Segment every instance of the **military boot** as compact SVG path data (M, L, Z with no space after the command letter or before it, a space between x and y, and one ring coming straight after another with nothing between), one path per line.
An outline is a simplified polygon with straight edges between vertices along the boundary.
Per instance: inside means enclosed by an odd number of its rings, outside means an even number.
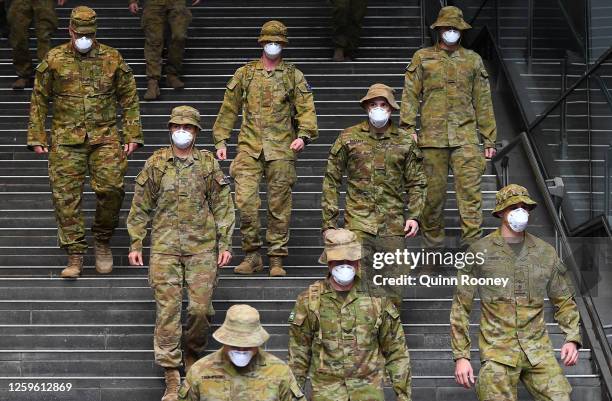
M165 368L165 377L166 389L161 401L178 401L178 392L180 385L180 374L178 369L174 368Z
M274 277L281 276L286 276L286 272L283 267L282 257L278 256L271 256L269 257L270 269L270 276Z
M181 89L185 87L185 86L184 82L180 80L180 79L177 75L173 74L167 74L166 79L166 85L174 89Z
M158 81L154 79L148 79L147 89L143 97L145 101L146 100L154 100L160 97L160 89L158 83Z
M249 252L245 257L241 263L234 269L234 273L241 274L252 274L259 271L263 270L263 264L261 256L258 252Z
M68 254L68 263L66 267L62 270L61 275L62 278L78 278L83 270L83 255L79 254Z
M98 241L100 240L95 240L94 248L95 252L95 267L97 272L101 274L108 274L112 272L113 268L113 258L112 251L108 242Z
M12 85L12 89L17 90L22 90L31 85L30 79L22 77L18 77L13 83Z
M345 60L344 49L342 48L336 48L334 52L333 59L333 61L337 62L341 62Z

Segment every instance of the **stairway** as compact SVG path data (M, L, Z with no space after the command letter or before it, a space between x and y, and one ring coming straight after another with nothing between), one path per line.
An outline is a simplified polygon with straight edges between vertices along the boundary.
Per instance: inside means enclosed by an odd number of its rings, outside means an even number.
M321 183L329 147L343 128L358 123L365 116L358 103L370 84L381 81L395 88L400 97L405 65L421 43L419 2L415 0L380 0L368 8L359 58L351 63L331 63L329 8L325 0L293 0L289 6L272 0L208 0L195 9L186 56L185 79L188 88L179 92L163 89L160 101L140 103L147 145L131 157L126 178L126 197L122 209L120 225L112 242L116 268L111 276L98 276L93 269L93 255L87 255L84 277L74 282L57 278L66 256L56 245L56 226L52 208L46 160L25 149L25 140L30 91L17 92L7 89L14 76L6 41L0 51L0 131L0 355L0 401L41 400L143 401L160 399L163 389L163 371L153 361L152 342L155 309L152 293L147 284L147 267L128 267L127 254L129 241L125 227L135 176L153 151L169 143L166 125L172 106L186 104L197 107L202 114L204 130L197 140L199 147L212 150L210 130L222 100L225 84L236 68L260 53L256 40L260 26L268 19L279 19L288 25L291 44L284 55L304 72L314 91L321 137L307 148L297 163L298 181L294 189L294 204L287 278L272 278L262 275L235 277L231 270L241 257L238 229L234 234L234 259L230 267L222 269L219 286L214 295L215 328L222 322L227 309L234 303L248 303L260 310L263 322L271 337L266 348L284 359L287 353L287 318L297 295L313 281L325 275L326 268L316 263L321 250L320 227L320 199ZM441 287L429 288L411 287L402 307L402 317L413 363L413 399L449 400L460 399L475 400L475 393L461 389L454 383L448 320L453 288ZM136 73L140 94L145 90L143 38L138 19L129 14L124 0L91 0L81 2L98 10L99 41L119 48ZM599 382L588 343L582 351L579 365L567 371L576 400L600 400ZM489 233L498 223L491 215L497 185L489 168L483 180L485 228ZM71 390L64 393L10 392L11 383L71 383ZM460 232L453 186L449 184L446 219L448 235L456 237ZM563 340L548 304L546 318L557 354ZM60 24L54 43L65 42L69 8L59 8ZM83 205L88 227L93 217L94 195L87 184ZM544 229L544 218L533 225L536 234ZM472 327L476 348L477 323L473 316ZM229 146L230 160L235 154L235 146ZM520 400L529 399L521 387ZM210 351L219 347L211 338ZM228 161L220 163L227 173ZM235 134L229 144L236 144Z

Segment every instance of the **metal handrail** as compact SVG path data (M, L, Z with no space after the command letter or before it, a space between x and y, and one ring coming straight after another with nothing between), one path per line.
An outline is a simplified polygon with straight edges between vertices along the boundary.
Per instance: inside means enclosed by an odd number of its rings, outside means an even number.
M475 14L469 21L468 23L472 26L480 14L484 7L485 7L489 0L483 0L481 4Z

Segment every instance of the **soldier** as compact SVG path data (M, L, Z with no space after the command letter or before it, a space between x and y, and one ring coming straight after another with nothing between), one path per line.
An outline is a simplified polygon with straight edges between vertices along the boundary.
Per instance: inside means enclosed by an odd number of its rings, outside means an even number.
M544 300L546 295L556 308L555 319L566 336L561 352L561 358L566 366L574 366L578 359L578 349L581 345L579 326L580 319L570 278L552 246L540 239L524 231L528 223L529 213L536 205L525 188L512 183L498 192L493 216L502 219L499 229L471 245L470 253L484 253L484 262L480 264L469 264L457 272L459 280L453 300L450 318L453 356L456 362L455 377L457 382L469 389L474 382L474 376L470 361L470 345L469 318L476 290L480 294L481 308L479 343L481 364L476 391L480 401L499 400L517 401L517 386L519 378L536 400L570 401L571 388L556 359L544 323ZM474 285L468 281L475 278L494 279L504 278L508 280L507 285ZM462 275L466 281L462 285Z
M147 89L144 95L144 100L154 100L160 97L159 81L161 77L162 67L162 53L164 46L164 32L166 28L166 21L170 27L171 37L167 49L166 85L174 89L182 89L185 85L179 77L181 73L187 30L192 18L191 12L186 6L185 0L145 0L145 4L141 24L145 34L144 52L146 61ZM133 15L137 15L140 9L138 0L129 0L129 10ZM192 6L198 5L202 0L192 0Z
M154 343L156 363L165 368L166 392L162 401L176 400L180 378L178 369L181 364L181 310L183 286L187 288L189 298L184 357L186 372L204 352L210 325L206 315L217 276L217 268L226 265L231 259L231 239L234 227L234 207L229 184L213 154L207 151L195 149L195 139L201 128L199 111L189 106L174 107L168 124L172 145L156 151L147 161L144 168L137 176L134 196L127 222L128 231L131 238L129 261L131 265L143 265L142 247L149 221L153 223L149 278L157 303L157 313Z
M426 195L426 179L422 170L422 155L411 136L394 124L390 118L392 110L399 110L393 94L393 89L383 84L374 84L369 89L367 95L360 100L361 107L368 113L369 119L344 130L337 139L331 149L323 182L322 209L323 231L336 227L339 214L339 198L343 177L346 173L348 182L345 212L345 226L356 234L364 249L364 266L362 270L362 283L372 296L389 296L399 310L402 300L401 287L378 286L373 283L372 257L375 252L394 252L405 247L403 237L414 237L417 233ZM394 264L385 267L381 272L388 276L398 277L402 274L398 265ZM405 195L408 199L408 213L404 220Z
M264 268L259 250L262 245L260 238L260 222L258 210L260 206L259 187L262 175L266 177L268 205L268 229L266 235L271 276L284 276L283 257L288 255L289 226L292 202L292 188L297 178L295 166L296 154L318 136L315 107L312 92L301 71L291 64L283 61L281 55L282 48L288 44L287 29L280 21L269 21L263 25L258 41L263 48L262 57L238 69L228 83L223 102L213 128L213 135L218 158L224 161L227 157L226 142L230 137L238 115L242 110L242 124L238 138L238 152L230 167L230 174L235 180L236 201L241 217L242 248L246 255L244 259L233 271L239 274L251 274Z
M127 167L127 157L138 147L143 145L143 139L136 85L132 71L117 50L96 41L95 34L97 25L95 11L88 7L80 6L72 10L69 29L71 41L52 49L38 66L31 101L27 143L28 148L41 155L49 151L45 125L49 102L53 100L53 118L49 159L49 173L58 228L59 243L69 254L68 266L60 273L63 278L78 278L83 268L83 255L87 250L84 221L80 208L85 177L88 171L91 177L91 186L97 197L96 214L92 229L95 241L96 270L100 273L111 273L113 265L112 253L109 242L117 223L124 192L123 178ZM122 139L116 125L117 103L123 108Z
M31 85L32 73L32 62L29 50L29 28L33 19L37 40L37 56L39 61L42 61L50 49L51 45L51 37L58 25L58 21L54 6L54 0L11 0L8 11L7 18L9 26L9 42L13 52L13 62L18 77L12 85L12 89L23 89L27 86ZM57 0L57 5L62 6L65 4L66 0Z
M419 110L419 98L422 97L421 126L418 136L418 145L423 152L425 173L428 178L428 193L421 226L425 246L435 248L443 246L445 237L443 215L449 166L454 174L457 202L461 220L461 243L465 246L482 236L481 178L486 166L485 159L495 156L496 127L487 72L480 56L476 53L461 46L460 39L463 31L472 27L463 20L461 9L451 6L441 8L438 18L431 28L437 30L439 41L435 46L418 50L407 68L401 108L401 127L406 129L416 138L416 117ZM477 129L484 140L484 158L480 149Z
M331 0L332 10L332 41L335 47L333 61L339 62L344 61L351 61L354 57L359 45L361 30L361 25L367 9L367 0Z
M187 374L179 392L179 401L197 401L204 400L227 401L249 401L258 400L281 401L305 401L305 398L288 366L281 360L261 348L270 336L260 323L259 314L257 310L247 305L234 305L228 309L223 325L213 333L213 337L222 344L222 348L196 362Z
M289 364L300 386L304 386L309 370L312 389L312 401L384 401L383 384L385 370L388 374L398 401L409 401L411 397L411 376L410 359L398 310L388 299L370 296L360 289L360 272L361 246L355 234L345 229L332 229L325 232L325 249L318 262L328 265L329 271L328 277L313 284L299 296L289 318Z

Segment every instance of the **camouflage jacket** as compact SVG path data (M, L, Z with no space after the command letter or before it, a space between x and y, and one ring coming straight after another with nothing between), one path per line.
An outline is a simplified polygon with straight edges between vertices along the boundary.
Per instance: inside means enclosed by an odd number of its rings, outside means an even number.
M131 251L141 251L143 242L152 213L152 238L151 253L159 253L177 255L190 255L216 249L220 253L226 250L231 251L231 241L235 222L234 205L228 180L224 175L213 155L208 151L194 149L193 155L185 161L183 165L175 163L172 149L168 147L157 151L148 159L143 169L136 178L135 190L131 208L127 221L128 232L131 238Z
M70 42L51 49L43 61L37 66L34 86L31 99L27 144L29 148L37 145L48 146L45 124L50 100L53 102L53 112L51 136L53 144L66 145L81 144L88 140L90 144L118 142L121 140L117 127L117 102L123 108L122 130L124 143L143 143L143 139L136 83L131 69L116 49L99 43L86 55L79 54Z
M253 360L244 368L236 368L221 350L208 355L195 363L188 372L179 391L179 401L254 401L258 400L275 401L307 401L288 366L278 358L264 351L260 348Z
M227 85L223 102L213 128L213 135L216 148L226 147L225 141L229 139L238 115L242 110L242 123L238 139L238 152L244 151L254 158L258 158L262 152L266 160L295 160L295 154L290 148L291 141L299 137L306 138L307 142L316 139L318 135L316 114L312 92L302 73L291 64L281 61L274 71L268 73L264 68L261 60L255 60L238 69Z
M474 243L469 251L474 253L483 252L485 260L483 265L471 264L458 271L459 280L453 300L450 317L452 347L454 359L470 358L469 316L472 309L473 299L477 289L481 300L481 309L479 343L481 361L491 360L510 366L516 366L521 352L525 353L532 365L536 365L553 350L545 327L544 314L544 300L547 295L556 309L554 317L562 331L566 334L566 341L572 341L581 344L579 329L579 313L575 302L572 286L565 267L559 259L554 248L542 240L527 233L521 253L517 256L501 235L500 229ZM509 278L507 286L484 285L480 286L462 284L461 275L476 278Z
M411 372L409 355L399 314L392 302L385 298L370 297L360 289L359 278L344 300L332 287L327 280L317 281L299 296L289 319L289 364L300 385L303 386L309 371L313 390L313 399L317 400L317 393L324 399L329 385L336 389L338 383L343 383L348 391L348 395L330 395L329 399L351 399L359 393L358 399L378 400L385 401L382 387L385 370L389 373L398 401L407 401L411 399Z
M483 138L485 147L493 147L496 139L496 125L489 84L488 75L481 58L476 52L462 48L450 53L437 46L417 50L407 68L401 106L401 127L415 133L417 114L420 106L419 99L423 98L420 113L421 126L418 135L418 143L420 147L453 147L469 144L479 144L477 128Z
M407 219L419 220L425 203L426 191L426 178L423 172L421 152L409 135L392 123L388 130L380 137L371 131L367 120L359 124L344 130L339 136L331 148L323 183L322 203L323 229L336 228L339 215L339 197L343 174L346 174L348 183L346 197L345 228L375 234L404 235L404 206L407 198Z

